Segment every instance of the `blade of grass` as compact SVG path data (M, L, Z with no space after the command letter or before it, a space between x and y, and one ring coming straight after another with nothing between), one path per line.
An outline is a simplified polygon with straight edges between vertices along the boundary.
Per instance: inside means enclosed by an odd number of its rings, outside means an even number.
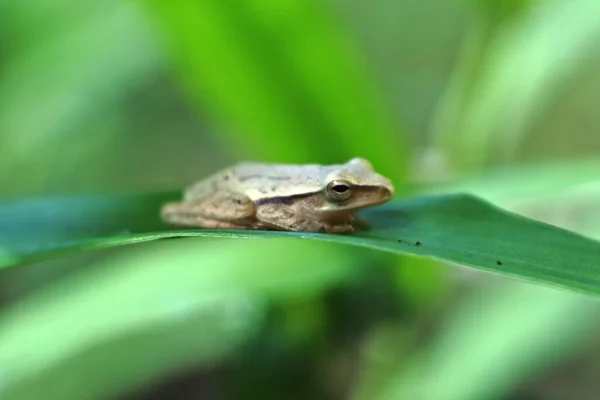
M597 63L597 57L591 57L600 41L600 3L594 0L576 0L567 2L553 0L533 3L515 18L496 28L490 40L482 42L474 35L474 48L465 52L465 71L457 70L455 83L450 89L447 100L440 109L436 126L440 141L439 145L451 151L453 161L464 168L480 165L493 154L507 157L513 154L521 140L552 100L561 95L563 88L579 73Z
M374 224L370 231L349 235L262 231L186 230L154 229L159 223L157 205L174 195L167 193L157 193L153 195L102 197L83 197L38 203L38 209L26 204L0 206L0 215L4 228L0 230L0 245L9 262L4 267L47 257L96 248L102 248L172 237L195 236L203 237L262 238L292 237L353 245L398 254L405 254L443 260L502 274L565 287L590 293L600 294L600 243L574 233L504 211L486 202L469 195L447 195L423 197L392 202L363 213ZM57 223L44 226L36 212L56 219ZM27 209L28 213L14 211ZM104 205L97 208L93 204Z
M596 331L600 309L598 302L594 299L576 294L527 285L501 282L501 284L466 296L453 313L449 316L429 347L418 353L398 374L380 396L370 396L377 399L418 398L452 400L507 399L518 384L535 373L551 367L560 359L571 353Z
M53 285L47 286L0 314L0 395L3 399L20 400L39 398L60 400L68 398L86 399L113 398L136 387L189 367L218 363L256 335L264 316L266 300L296 300L311 296L350 276L352 269L352 256L342 248L318 243L282 239L258 242L198 239L157 243L111 257Z
M457 178L445 182L415 186L415 191L422 194L441 194L449 191L458 192L468 192L484 198L489 201L497 203L544 201L562 196L566 192L576 190L589 186L600 184L599 172L600 168L600 159L593 158L587 159L555 161L551 163L537 163L514 165L503 167L493 167L472 173L464 174Z
M597 172L600 168L600 161L593 159L584 159L550 163L540 163L491 168L439 184L423 185L416 188L417 192L424 194L432 194L459 191L473 194L511 210L576 232L596 239L600 237L600 213L597 206L600 195L600 180Z
M396 160L407 160L398 154L404 151L390 115L364 67L330 4L314 0L285 2L256 0L241 3L228 0L210 0L202 1L183 0L172 3L146 1L153 16L178 67L187 90L194 99L210 110L217 121L228 129L219 130L219 137L245 157L249 155L254 159L299 162L327 162L360 155L372 159L378 170L396 180L404 175L405 166Z
M282 61L301 87L307 99L316 109L315 113L322 115L323 123L330 127L331 137L327 139L335 155L344 154L348 157L361 155L372 160L378 169L396 181L406 174L406 165L397 161L405 159L409 146L401 146L401 140L406 138L392 120L388 105L373 83L368 68L362 60L360 55L331 2L327 1L300 1L282 2L278 0L253 0L244 3L253 19L257 20L262 28L280 50ZM307 134L315 141L324 140L317 132Z
M0 131L2 135L0 180L6 185L28 184L14 181L13 170L28 170L28 178L21 181L43 185L52 177L64 157L88 153L71 148L58 156L48 153L47 148L60 145L67 135L97 129L89 127L91 120L122 99L131 89L148 81L158 70L161 65L148 25L136 4L119 2L107 4L95 13L79 9L70 10L70 4L54 4L39 15L24 3L12 2L9 15L19 22L14 29L21 28L20 39L28 41L10 53L0 71ZM110 136L90 138L90 146L112 140ZM60 8L68 9L78 17L59 12ZM37 168L31 168L32 157L36 157ZM68 160L76 164L82 160Z

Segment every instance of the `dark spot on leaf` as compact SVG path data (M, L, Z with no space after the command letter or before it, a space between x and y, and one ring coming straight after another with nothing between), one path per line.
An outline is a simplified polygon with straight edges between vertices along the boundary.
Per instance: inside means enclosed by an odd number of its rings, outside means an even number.
M417 246L421 246L422 243L420 241L416 241L418 242L415 242L416 247Z
M498 265L502 265L503 263L500 261L496 261L497 266Z
M396 241L401 242L403 241L399 239L399 240Z

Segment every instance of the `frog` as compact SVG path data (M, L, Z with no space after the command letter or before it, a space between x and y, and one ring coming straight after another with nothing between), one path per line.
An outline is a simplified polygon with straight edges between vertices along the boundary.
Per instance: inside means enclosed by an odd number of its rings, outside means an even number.
M360 210L382 204L393 198L395 189L391 181L375 171L371 163L363 158L355 157L342 164L321 165L317 164L272 164L253 162L241 162L217 172L185 188L181 201L169 202L162 206L161 219L168 224L187 228L267 230L330 233L351 233L358 229L369 229L370 222L356 214Z

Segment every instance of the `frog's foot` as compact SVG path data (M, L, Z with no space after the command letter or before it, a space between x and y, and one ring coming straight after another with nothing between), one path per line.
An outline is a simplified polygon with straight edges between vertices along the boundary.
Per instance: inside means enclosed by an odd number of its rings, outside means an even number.
M318 232L323 233L327 233L346 234L351 233L355 231L355 227L351 224L349 223L346 223L342 224L323 224L319 227Z

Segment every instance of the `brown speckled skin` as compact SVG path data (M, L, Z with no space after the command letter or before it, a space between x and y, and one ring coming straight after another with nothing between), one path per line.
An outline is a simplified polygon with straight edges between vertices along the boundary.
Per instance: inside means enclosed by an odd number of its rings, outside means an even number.
M365 221L358 220L355 215L358 210L386 202L393 196L394 190L392 183L386 178L375 172L369 162L356 157L344 164L326 166L246 163L237 164L196 183L185 191L183 201L165 204L161 214L164 221L170 224L189 227L227 229L257 229L341 233L352 232L356 227L365 225ZM325 188L330 181L343 180L350 184L351 196L345 201L334 201L326 195Z

